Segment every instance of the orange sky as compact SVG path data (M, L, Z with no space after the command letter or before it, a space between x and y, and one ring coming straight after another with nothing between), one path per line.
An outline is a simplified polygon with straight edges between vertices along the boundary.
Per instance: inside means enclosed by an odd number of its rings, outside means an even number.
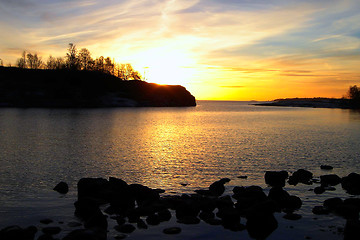
M64 57L68 43L75 43L79 49L85 47L90 50L94 58L101 55L115 58L117 62L130 63L150 82L184 85L197 99L208 100L268 100L287 97L342 97L350 85L360 85L360 5L357 0L320 0L316 1L248 0L165 0L155 1L147 0L107 1L91 0L54 2L49 0L39 1L16 0L0 2L0 56L5 65L15 62L23 50L40 54L44 60L50 55Z

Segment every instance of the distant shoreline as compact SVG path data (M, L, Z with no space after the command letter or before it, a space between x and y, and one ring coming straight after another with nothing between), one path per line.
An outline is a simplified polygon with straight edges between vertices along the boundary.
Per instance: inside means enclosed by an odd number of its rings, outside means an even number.
M260 103L255 103L252 105L259 106L269 106L290 107L298 107L319 108L330 108L351 109L357 109L355 105L348 99L326 98L287 98L285 99L277 99L270 102Z

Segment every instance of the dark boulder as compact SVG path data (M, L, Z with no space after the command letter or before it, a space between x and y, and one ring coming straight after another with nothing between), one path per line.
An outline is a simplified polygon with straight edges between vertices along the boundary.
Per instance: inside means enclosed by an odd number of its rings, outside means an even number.
M331 170L334 168L332 166L328 165L322 165L319 167L323 170Z
M290 194L281 187L274 187L270 189L268 196L268 198L272 200L277 204L279 209L281 209L285 207L285 202L290 198Z
M330 209L328 210L333 211L341 205L343 204L343 200L340 198L336 197L334 198L330 198L325 200L323 204L325 208Z
M137 223L138 230L139 229L147 229L148 227L144 220L140 219L139 219Z
M68 184L65 182L60 182L52 189L62 194L66 194L69 190Z
M225 188L224 184L230 181L230 179L226 178L222 178L224 179L220 179L220 180L213 183L209 186L210 195L215 196L220 196L224 193L225 189Z
M117 231L123 233L131 233L137 229L131 224L124 224L122 225L117 225L113 228Z
M342 183L341 181L342 188L348 192L349 194L356 195L360 195L360 175L356 173L351 173L347 176L342 178Z
M205 221L209 219L213 219L215 216L215 214L211 211L202 211L201 213L200 211L199 218Z
M136 201L138 205L141 205L146 203L158 201L160 198L159 193L156 191L146 186L144 186L140 184L130 184L129 187L130 193L134 196Z
M284 215L283 218L289 220L298 220L302 218L303 217L299 214L292 213L288 213Z
M200 219L194 216L184 216L182 217L177 219L178 224L179 223L188 224L196 224L200 223Z
M360 235L360 222L359 220L349 219L351 220L347 220L344 230L344 240L358 240Z
M255 203L258 202L266 200L267 196L266 195L261 187L257 186L240 187L236 186L235 188L234 186L233 193L234 193L233 198L237 200L241 198L245 198L253 200Z
M348 204L340 204L342 205L338 205L335 210L335 213L341 216L346 219L352 219L356 220L359 219L359 209L357 206Z
M317 194L321 194L325 192L325 188L323 186L319 186L314 188L314 193Z
M100 178L83 178L78 181L77 187L78 189L78 199L89 197L107 202L107 201L109 194L109 183L106 179Z
M80 199L74 203L75 209L75 215L85 221L91 218L92 216L97 215L102 215L99 205L94 199L88 198L83 198L81 199Z
M181 218L189 216L191 217L195 217L199 214L200 210L200 208L195 204L191 201L183 201L182 203L177 206L175 212L176 210L176 216L178 219Z
M308 185L312 183L311 181L313 176L313 174L309 171L302 169L300 169L296 171L289 177L289 179L288 183L291 185L296 185L299 183L307 184Z
M318 215L324 215L329 214L330 211L326 208L323 206L314 206L312 210L313 214Z
M90 229L101 229L106 230L108 226L108 224L106 216L101 213L101 211L93 215L89 218L85 220L84 227Z
M6 227L1 230L0 231L0 239L3 240L33 240L37 231L37 229L35 226L31 226L26 228L22 228L18 226L8 226L10 227Z
M48 218L44 218L46 219L42 219L41 218L40 223L45 224L49 224L53 222L53 220Z
M320 176L320 180L322 185L325 186L334 186L340 183L341 183L341 178L335 174L329 174L331 175L326 175Z
M245 217L247 218L246 228L251 238L258 239L264 239L268 237L278 226L277 220L275 218L273 214L257 212L254 212L249 214Z
M52 235L48 234L42 234L44 235L40 235L37 239L38 240L55 240Z
M285 181L288 177L288 172L284 171L266 171L265 176L265 183L273 187L284 187L285 185Z
M159 219L161 222L168 221L170 220L172 216L170 211L168 209L164 209L159 211L158 212Z
M153 214L149 216L146 219L147 224L150 225L159 225L160 223L160 219L158 215L157 214Z

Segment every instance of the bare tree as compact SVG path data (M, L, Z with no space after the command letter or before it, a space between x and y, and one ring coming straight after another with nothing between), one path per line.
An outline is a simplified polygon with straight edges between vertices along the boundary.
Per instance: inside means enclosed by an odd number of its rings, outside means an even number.
M50 55L46 63L46 68L49 69L56 69L56 58L55 58L51 55Z
M3 64L3 61L0 57L0 65L2 68Z
M16 64L17 67L22 68L26 68L26 51L23 51L22 56L21 58L17 59Z
M76 47L77 46L72 43L69 43L68 52L66 53L67 61L68 62L66 62L69 69L75 70L79 69L79 62L78 55Z
M26 61L28 65L31 69L37 69L41 68L42 64L42 58L37 55L36 53L34 54L29 53L28 52Z

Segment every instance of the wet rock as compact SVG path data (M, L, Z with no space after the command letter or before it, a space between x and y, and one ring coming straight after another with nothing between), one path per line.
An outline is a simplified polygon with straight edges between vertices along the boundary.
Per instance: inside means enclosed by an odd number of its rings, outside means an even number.
M285 185L285 181L288 177L288 172L284 171L266 171L265 176L265 183L273 187L284 187Z
M25 228L24 229L18 226L8 226L10 227L6 227L0 230L0 239L3 240L33 240L37 231L37 228L34 226L32 226Z
M298 220L302 218L303 217L299 214L292 213L288 213L284 215L283 218L289 220Z
M140 229L147 229L148 227L145 222L144 220L140 219L139 219L137 223L137 228Z
M107 235L106 231L100 231L89 229L79 229L75 230L66 235L62 240L105 240L107 239Z
M243 175L241 176L236 177L242 179L247 179L249 177L244 175Z
M347 220L344 230L344 240L358 240L360 235L360 221L358 220L350 219L352 220Z
M323 170L331 170L334 168L332 166L328 165L322 165L319 167Z
M225 188L224 184L230 181L230 179L226 178L224 178L220 180L213 183L209 186L210 195L215 196L220 196L224 193L225 189Z
M85 197L92 198L100 200L107 202L107 201L109 194L109 183L106 179L100 178L83 178L78 181L77 187L78 191L78 199L85 198Z
M146 186L144 186L140 184L132 184L128 186L131 193L135 198L135 199L139 206L146 203L158 201L160 198L159 193L156 191Z
M277 204L279 209L281 209L285 207L285 202L290 198L290 194L281 187L274 187L270 189L268 196L268 198L272 200Z
M171 228L167 228L163 230L163 233L168 234L179 234L181 232L181 228L177 227L169 227Z
M199 218L205 221L208 219L212 219L216 216L215 215L212 211L203 211L199 214Z
M89 218L85 220L84 227L87 228L94 228L106 230L108 226L107 217L100 212L99 212L93 215Z
M65 182L60 182L52 189L62 194L66 194L69 190L68 184Z
M136 228L131 224L125 224L121 225L116 225L114 228L116 231L124 233L133 233L131 232L135 231Z
M300 169L296 171L289 177L289 179L288 183L291 185L296 185L299 183L301 183L309 185L312 183L311 180L313 176L313 174L309 171L302 169Z
M234 193L233 198L237 200L245 198L250 199L256 203L257 202L263 201L266 200L267 196L266 195L261 187L257 186L240 187L236 186L235 188L234 186L233 193Z
M161 222L168 221L170 220L172 216L170 211L168 209L164 209L160 211L159 210L158 215L159 219Z
M116 221L118 225L122 225L125 224L126 221L124 217L120 216L117 217L113 219L117 220Z
M140 216L138 212L134 210L132 210L128 212L126 216L127 216L129 223L134 223L138 222L138 221L140 218Z
M188 216L195 217L199 214L200 210L200 208L194 204L193 203L192 201L184 201L176 207L176 216L178 219L181 218Z
M342 178L342 183L341 181L342 188L348 192L349 194L356 195L360 195L360 175L356 173L351 173L347 176Z
M329 174L331 175L326 175L320 176L321 184L324 186L334 186L340 183L341 183L341 178L335 174Z
M323 204L325 208L330 209L328 210L333 211L338 207L343 204L343 202L341 198L335 197L337 198L330 198L325 200Z
M48 218L44 219L42 219L41 218L40 223L45 224L49 224L53 222L53 220Z
M160 223L160 219L158 215L157 214L153 214L153 215L148 216L146 219L147 224L150 225L159 225Z
M330 211L326 208L323 207L325 206L315 206L312 210L313 213L317 215L325 215L329 213Z
M228 194L227 196L223 196L218 198L215 203L216 203L216 207L218 208L229 207L233 207L234 205L234 204L230 196Z
M215 225L213 226L222 225L222 220L220 219L214 218L211 218L207 219L204 221L210 225Z
M359 219L359 209L357 206L353 205L345 204L340 204L342 205L338 205L335 210L335 213L345 218L346 219Z
M344 204L348 205L352 205L358 207L360 210L360 198L348 198L344 200Z
M246 228L251 238L258 239L264 239L268 237L278 226L277 220L275 218L273 214L266 214L258 212L253 213L246 216L247 218Z
M93 216L103 215L99 207L99 205L94 199L88 198L83 197L74 203L75 209L75 215L85 221L89 219Z
M294 210L300 209L302 205L302 201L299 197L291 195L290 197L289 195L289 198L285 200L284 204L284 208L287 210L293 211Z
M325 192L325 188L323 186L319 186L314 188L314 193L317 194L321 194Z
M42 232L46 234L51 235L57 234L61 232L61 228L59 227L46 227L42 229Z

